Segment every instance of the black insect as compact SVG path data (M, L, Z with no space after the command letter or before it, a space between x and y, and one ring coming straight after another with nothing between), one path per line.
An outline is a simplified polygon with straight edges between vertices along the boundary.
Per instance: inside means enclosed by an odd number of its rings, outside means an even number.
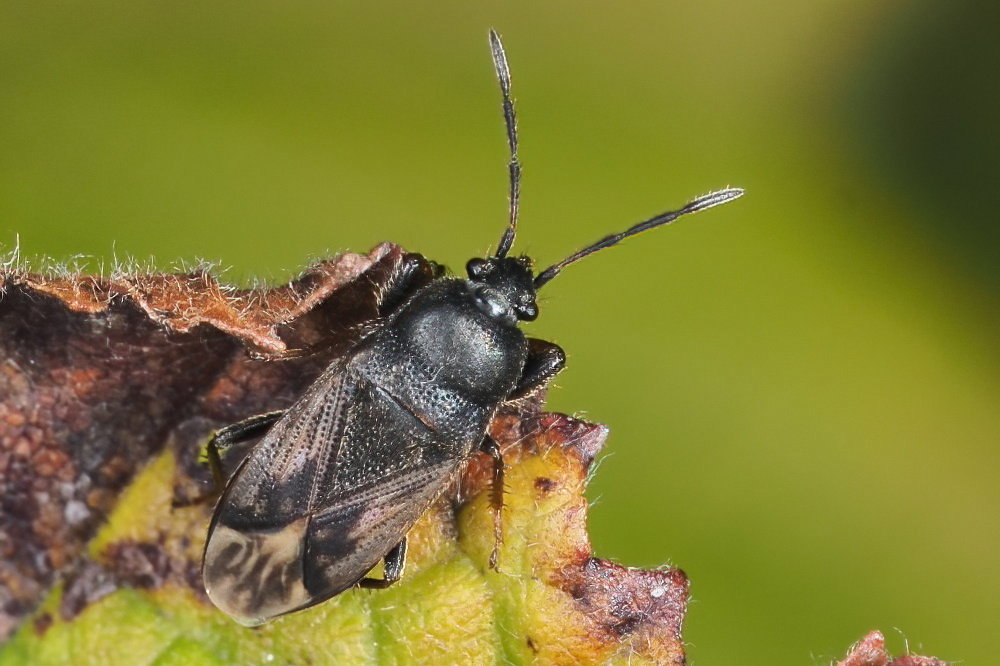
M208 595L217 606L243 624L253 625L321 602L353 586L384 587L398 580L404 567L407 531L478 451L488 452L494 459L493 504L498 545L504 468L499 448L487 434L488 424L503 404L529 395L543 386L565 365L564 351L553 343L525 337L517 324L537 317L536 292L569 264L630 236L741 196L741 189L726 189L697 198L679 210L664 213L590 245L535 275L530 257L507 257L515 238L520 180L515 119L507 60L498 34L490 32L492 56L500 84L509 149L510 200L509 223L493 256L468 261L468 278L441 277L414 291L417 262L404 263L386 288L382 303L386 312L349 351L331 364L288 411L260 415L220 430L209 444L209 459L219 476L219 451L239 442L263 435L231 477L215 509L204 552L203 575ZM364 577L384 557L384 579Z

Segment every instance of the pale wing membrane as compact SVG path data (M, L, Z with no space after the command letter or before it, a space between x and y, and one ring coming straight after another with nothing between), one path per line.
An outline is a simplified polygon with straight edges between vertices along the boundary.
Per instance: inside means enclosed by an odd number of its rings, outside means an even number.
M255 626L292 609L308 605L311 597L303 582L303 545L309 519L303 518L279 528L268 530L254 530L237 529L221 524L213 525L205 551L203 577L208 595L214 604L244 625Z

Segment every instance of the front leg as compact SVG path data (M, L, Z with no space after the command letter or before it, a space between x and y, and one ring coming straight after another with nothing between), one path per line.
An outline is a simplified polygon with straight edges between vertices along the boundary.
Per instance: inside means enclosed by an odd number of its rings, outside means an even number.
M397 309L411 295L434 279L443 274L443 267L435 263L426 261L419 255L410 253L403 256L385 281L380 287L378 302L378 312L380 317L387 316Z
M546 385L565 366L566 360L565 352L558 345L541 339L528 338L528 356L520 380L508 399L514 400L529 396Z

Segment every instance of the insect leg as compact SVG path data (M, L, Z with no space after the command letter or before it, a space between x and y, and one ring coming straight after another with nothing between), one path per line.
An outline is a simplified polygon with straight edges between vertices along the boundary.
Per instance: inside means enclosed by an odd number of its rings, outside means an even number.
M405 565L407 544L405 536L401 541L386 554L384 558L384 578L380 579L374 578L363 578L358 583L359 586L366 589L384 589L388 587L399 580L402 576Z
M497 570L499 551L503 542L502 513L504 502L503 496L504 490L504 471L505 467L500 446L487 434L480 449L492 457L494 462L491 489L491 508L493 512L495 543L488 562L491 569Z
M279 410L256 415L244 420L225 427L215 432L206 446L206 455L213 478L216 490L223 488L226 481L222 467L222 455L230 448L235 445L264 435L277 420L285 413Z
M229 449L238 444L264 435L277 420L283 415L284 411L274 411L253 416L244 420L217 430L208 441L205 453L208 465L212 475L213 483L212 489L203 495L187 500L176 500L173 504L174 508L194 505L215 497L219 495L226 484L226 480L222 465L222 455Z
M416 254L405 254L382 285L378 303L379 316L384 316L394 311L416 290L442 274L443 270L441 266L434 264L427 265L426 261Z
M522 375L509 399L516 399L526 397L543 386L565 366L566 359L565 352L557 344L534 338L528 338L528 355Z

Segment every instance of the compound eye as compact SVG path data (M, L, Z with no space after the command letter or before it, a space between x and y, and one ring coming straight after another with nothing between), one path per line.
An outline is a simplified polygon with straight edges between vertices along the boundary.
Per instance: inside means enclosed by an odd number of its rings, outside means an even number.
M491 264L488 260L480 258L473 258L468 261L466 267L469 277L473 279L480 278L490 272Z
M537 317L539 311L535 302L529 302L531 303L520 304L518 307L519 318L524 321L534 321Z

